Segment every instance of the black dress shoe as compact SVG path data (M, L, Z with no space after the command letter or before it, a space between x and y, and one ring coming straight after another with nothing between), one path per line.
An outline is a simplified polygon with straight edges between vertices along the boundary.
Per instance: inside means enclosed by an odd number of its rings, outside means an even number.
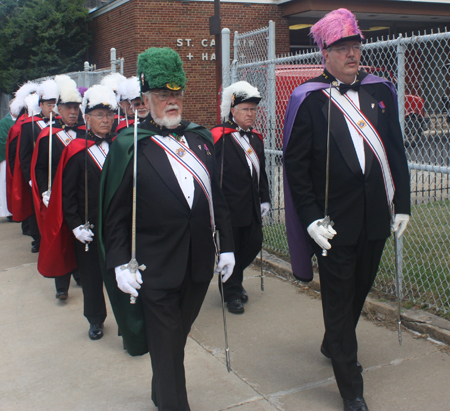
M344 411L369 411L369 410L363 397L358 397L353 400L348 400L344 399L343 401L344 403Z
M57 291L56 296L55 294L56 299L61 300L66 300L68 297L68 291L66 290L59 290L61 291Z
M103 324L91 324L90 327L88 335L91 340L98 340L102 338L103 336Z
M242 303L241 299L236 299L229 302L227 302L227 307L229 312L235 314L240 314L244 313L244 307Z
M243 303L247 303L248 301L248 295L245 289L243 289L241 295L241 302Z
M331 355L329 354L328 350L325 346L323 342L322 343L320 348L320 352L328 359L331 359Z
M31 253L38 253L40 248L40 243L32 245L31 249Z

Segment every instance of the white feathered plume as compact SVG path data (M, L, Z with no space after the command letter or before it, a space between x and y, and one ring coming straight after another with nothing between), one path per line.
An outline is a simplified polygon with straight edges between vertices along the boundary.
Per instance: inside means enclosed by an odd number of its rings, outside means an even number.
M113 90L109 87L105 85L94 85L88 89L85 93L83 98L82 109L84 113L88 112L95 107L100 108L106 108L113 111L116 110L118 105L116 100L116 96Z
M15 97L10 103L10 109L11 113L14 117L18 117L22 108L26 107L25 98L29 95L37 92L39 84L34 82L29 81L20 87L15 93Z
M240 81L232 84L224 89L222 94L221 113L221 118L225 120L229 117L233 96L240 97L245 99L256 98L261 98L260 94L257 88L254 87L245 81Z
M58 104L77 103L81 103L82 99L81 95L77 88L76 82L67 75L56 75L55 78L55 82L57 83L59 94Z

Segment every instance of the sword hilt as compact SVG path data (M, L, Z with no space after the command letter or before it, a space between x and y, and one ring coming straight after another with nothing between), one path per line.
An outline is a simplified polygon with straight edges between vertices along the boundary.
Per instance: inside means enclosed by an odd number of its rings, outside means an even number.
M334 225L334 222L331 220L329 215L326 215L323 220L317 223L320 226L322 226L326 228L335 226ZM325 257L327 256L327 251L326 249L322 249L322 256Z
M86 221L82 228L83 229L87 231L95 227L94 226L94 225L89 223L89 221ZM89 250L89 242L86 242L85 245L85 252L88 252Z
M121 266L121 269L124 270L128 268L130 272L134 277L136 280L136 272L139 270L143 271L146 269L146 265L142 264L143 265L139 265L136 259L132 258L128 264ZM130 304L135 304L136 302L137 297L130 295Z

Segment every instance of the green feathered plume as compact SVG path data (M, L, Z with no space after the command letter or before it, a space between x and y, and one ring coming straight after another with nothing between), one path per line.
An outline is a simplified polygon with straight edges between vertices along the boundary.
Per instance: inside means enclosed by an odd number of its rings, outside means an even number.
M137 67L137 73L140 83L141 93L154 89L162 89L177 90L184 89L187 81L182 62L177 52L172 49L167 47L163 48L159 48L151 47L138 56Z

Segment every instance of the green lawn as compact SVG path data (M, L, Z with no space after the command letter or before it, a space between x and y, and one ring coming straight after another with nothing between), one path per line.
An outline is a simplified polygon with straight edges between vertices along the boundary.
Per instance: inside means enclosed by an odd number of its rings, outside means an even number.
M413 306L423 308L445 317L450 317L450 201L439 201L426 204L413 206L411 220L404 237L403 262L403 305L408 308ZM374 288L385 294L387 299L395 297L395 260L393 235L387 241ZM264 247L268 252L272 252L289 261L288 247L284 224L275 224L263 227L264 237Z

